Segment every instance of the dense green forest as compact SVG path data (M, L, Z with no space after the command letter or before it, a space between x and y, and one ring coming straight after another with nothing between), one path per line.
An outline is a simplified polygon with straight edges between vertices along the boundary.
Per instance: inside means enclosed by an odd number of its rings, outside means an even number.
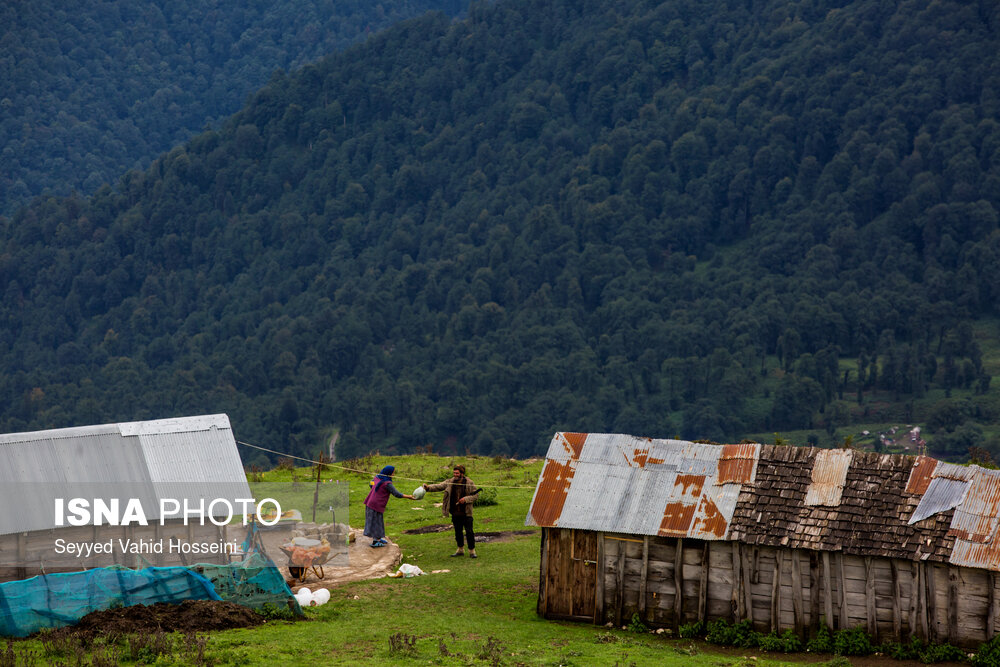
M237 111L250 94L265 84L274 70L296 68L349 45L400 20L435 9L454 15L468 6L468 0L300 0L296 1L224 0L87 0L71 4L54 0L0 3L0 212L8 214L31 197L44 193L67 195L73 191L90 194L132 168L144 169L160 154Z
M355 47L271 79L237 114L92 196L44 199L4 221L1 240L0 427L3 431L224 411L242 440L286 452L315 452L333 427L340 430L339 456L415 449L529 456L542 452L555 429L737 441L752 434L798 433L821 445L895 421L921 425L931 454L967 459L969 448L1000 449L1000 389L990 378L1000 366L1000 68L1000 10L995 3L946 0L670 0L502 0L474 4L461 22L434 13L399 24Z

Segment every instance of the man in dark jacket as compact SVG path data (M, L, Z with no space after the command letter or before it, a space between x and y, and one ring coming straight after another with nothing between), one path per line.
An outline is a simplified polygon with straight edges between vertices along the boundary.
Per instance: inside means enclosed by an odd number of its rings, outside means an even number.
M467 543L470 558L478 558L475 549L475 539L473 527L473 505L477 491L475 485L472 480L465 476L465 465L457 464L453 470L453 477L448 480L434 484L423 484L423 488L427 491L443 491L442 513L444 517L451 516L455 531L457 551L451 556L455 557L464 555L463 545Z

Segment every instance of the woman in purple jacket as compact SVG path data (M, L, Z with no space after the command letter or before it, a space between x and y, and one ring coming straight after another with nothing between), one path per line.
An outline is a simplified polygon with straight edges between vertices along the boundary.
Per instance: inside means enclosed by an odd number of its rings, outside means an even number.
M385 536L384 515L390 493L396 497L416 500L413 495L400 493L393 485L391 479L395 469L393 465L386 465L372 481L372 488L364 502L366 507L364 535L372 538L371 547L382 547L389 543Z

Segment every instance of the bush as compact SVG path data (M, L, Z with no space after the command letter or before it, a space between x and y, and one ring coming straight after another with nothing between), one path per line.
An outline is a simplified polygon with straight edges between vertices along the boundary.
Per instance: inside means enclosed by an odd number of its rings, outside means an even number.
M642 621L637 613L634 613L630 622L627 628L630 631L636 633L644 633L648 632L648 628Z
M758 646L761 635L753 630L751 622L746 620L736 624L730 624L724 620L720 619L709 623L706 634L706 641L717 645L732 646L744 648L752 648Z
M833 635L824 621L820 626L816 635L807 642L806 651L817 653L833 653L834 646L833 639Z
M699 637L703 635L705 631L705 625L699 621L699 622L684 624L679 627L678 632L679 637L683 639L691 639Z
M834 654L846 656L864 656L869 655L874 652L871 640L865 629L859 626L851 629L836 631L834 638Z
M482 488L472 504L475 507L497 505L499 504L497 498L497 492L495 488Z
M972 658L971 663L974 667L992 667L1000 664L1000 635L997 635L980 646L974 657Z

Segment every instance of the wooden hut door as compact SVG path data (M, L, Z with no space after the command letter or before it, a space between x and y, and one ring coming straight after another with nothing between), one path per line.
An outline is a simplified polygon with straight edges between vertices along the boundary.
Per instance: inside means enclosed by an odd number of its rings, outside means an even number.
M549 528L545 546L544 613L547 617L575 618L579 620L594 618L595 608L597 541L597 533L569 529Z
M572 561L574 581L573 609L571 615L581 617L594 617L596 605L597 549L597 534L589 531L572 530L573 547L572 552Z

